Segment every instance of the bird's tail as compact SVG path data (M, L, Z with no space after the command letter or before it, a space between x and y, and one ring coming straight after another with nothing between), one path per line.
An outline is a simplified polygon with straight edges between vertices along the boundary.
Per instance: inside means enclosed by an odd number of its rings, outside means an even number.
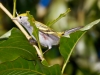
M76 27L69 30L66 30L63 35L65 37L70 37L69 34L73 33L81 29L82 28L84 27L82 26L78 26L80 27Z

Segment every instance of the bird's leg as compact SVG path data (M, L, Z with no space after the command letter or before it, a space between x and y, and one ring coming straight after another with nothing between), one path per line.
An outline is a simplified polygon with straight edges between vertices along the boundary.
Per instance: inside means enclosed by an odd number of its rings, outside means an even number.
M43 53L43 54L47 53L50 49L49 48L44 52Z

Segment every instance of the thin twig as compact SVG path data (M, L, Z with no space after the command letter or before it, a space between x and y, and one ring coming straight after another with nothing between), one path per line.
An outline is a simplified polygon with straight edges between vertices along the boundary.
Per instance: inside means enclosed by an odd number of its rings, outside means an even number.
M14 5L13 10L13 17L15 17L16 9L16 0L13 0L13 7Z
M12 20L17 26L22 32L26 37L29 41L31 38L31 37L25 30L16 20ZM13 17L11 13L3 6L1 2L0 3L0 8L12 19L13 19ZM38 55L42 61L44 60L43 53L42 55L39 49L36 45L33 45L33 48L34 46L36 50Z

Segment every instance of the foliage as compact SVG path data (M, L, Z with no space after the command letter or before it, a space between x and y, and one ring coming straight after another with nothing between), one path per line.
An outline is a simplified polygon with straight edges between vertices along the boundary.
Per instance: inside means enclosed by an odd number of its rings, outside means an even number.
M42 71L42 72L39 70L37 70L40 69L41 69L41 65L43 66L40 61L36 60L39 58L37 58L35 49L33 48L31 44L29 44L29 43L25 37L17 28L14 28L9 31L10 36L9 34L7 38L7 34L4 38L4 35L2 39L1 37L0 44L0 61L1 65L0 64L1 69L0 67L1 71L0 69L1 73L0 71L1 74L5 73L4 74L8 73L8 72L12 74L17 73L22 73L22 74L23 75L23 73L29 73L29 74L32 73L33 69L32 72L30 69L30 72L29 71L27 72L26 69L23 68L23 70L20 69L22 68L23 64L26 68L28 66L26 65L26 67L24 64L26 64L29 62L32 64L33 61L36 61L35 64L38 64L38 69L36 69L35 70L35 71L40 73L40 72L44 74L49 75L49 74L51 75L55 75L53 74L57 75L60 74L60 70L61 71L59 66L57 65L56 65L49 67L44 66L43 70L46 70L47 72ZM90 29L91 27L92 26L98 23L99 21L100 23L100 20L97 20L93 22L87 26L84 27L82 31L81 30L74 33L70 35L70 38L68 38L62 37L60 41L60 52L62 56L63 56L65 61L64 65L68 63L69 59L76 44L80 38L84 33L84 29L85 30L88 28L86 27L90 27L87 29ZM14 69L14 66L11 70L7 69L12 67L9 67L10 64L11 66L11 62L15 67ZM19 57L22 57L20 60L21 64L18 66L17 63L19 63L18 60L19 62ZM8 66L8 68L5 67L1 67L4 66L4 63L7 67ZM17 66L21 68L17 69L16 67ZM48 69L49 69L52 68L52 70L50 70L50 73ZM23 62L22 64L23 60L25 61L24 63ZM32 60L32 61L28 61L30 60ZM29 64L28 68L30 66ZM26 58L25 59L23 59L23 58ZM31 67L32 69L32 66L31 65ZM28 60L25 60L26 59L27 59ZM6 73L5 72L6 69ZM33 67L34 68L34 65ZM52 72L53 71L55 72Z
M60 41L59 50L61 55L64 59L64 62L62 67L60 69L60 66L56 64L57 65L54 65L44 66L41 62L37 56L35 48L31 45L19 29L15 28L13 28L5 34L4 35L0 37L0 75L5 75L9 74L10 75L15 74L26 75L30 74L39 75L62 75L60 74L65 72L64 71L71 55L72 55L72 53L77 43L81 37L85 34L86 30L88 30L92 28L92 27L100 22L100 19L97 20L92 22L84 27L78 31L74 32L75 33L70 34L70 38L62 37L61 37ZM63 17L64 17L67 12L65 14L61 14L57 19L53 21L48 23L48 25L52 25L53 24L57 21ZM33 24L34 25L31 20L32 18L29 13L27 13L28 15L30 24ZM35 33L33 33L36 37L38 40L38 30L37 28ZM39 43L38 45L40 46Z
M60 75L60 69L59 65L55 65L50 67L46 67L41 64L40 62L28 61L20 57L15 60L10 62L9 61L5 63L0 64L0 75L14 75L12 74L19 75L17 74L24 75Z

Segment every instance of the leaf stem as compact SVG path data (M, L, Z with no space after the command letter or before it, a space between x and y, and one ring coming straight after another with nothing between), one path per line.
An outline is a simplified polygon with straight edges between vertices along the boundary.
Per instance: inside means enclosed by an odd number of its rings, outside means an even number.
M39 56L42 61L45 60L43 56L43 52L42 54L41 50L39 50L39 48L35 45L32 46L35 47L36 50Z
M66 12L59 15L57 19L56 17L56 19L52 21L47 23L46 25L50 26L57 22L59 20L63 17L64 17L71 11L69 7Z
M39 51L41 55L40 54L41 57L39 58L43 57L43 53L40 45L39 38L38 39L38 46L40 51ZM44 60L43 58L42 61Z
M15 17L16 9L16 0L13 0L13 17Z
M25 30L22 26L22 25L19 24L16 20L12 20L18 28L19 28L29 41L31 38L31 37ZM3 6L1 2L0 3L0 8L12 19L13 19L13 17L11 13ZM41 53L39 49L36 45L33 45L33 48L34 46L36 50L38 55L39 55L40 59L43 60L44 60L44 57L40 55L44 55L42 54Z

